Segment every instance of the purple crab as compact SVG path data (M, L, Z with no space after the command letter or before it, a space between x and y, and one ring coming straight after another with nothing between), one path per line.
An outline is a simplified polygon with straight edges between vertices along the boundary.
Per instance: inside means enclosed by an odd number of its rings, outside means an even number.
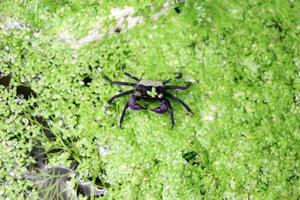
M128 95L131 95L131 98L127 102L122 112L119 123L119 124L122 129L122 125L127 109L130 108L133 110L137 110L148 109L138 103L139 100L143 100L147 102L153 102L158 101L161 105L155 108L151 109L151 111L161 114L168 112L170 113L171 125L173 129L174 123L174 114L172 106L169 99L171 99L179 103L190 113L192 113L192 111L187 104L177 97L173 95L168 92L170 90L186 90L191 86L191 82L186 82L186 86L167 85L171 80L171 79L163 81L147 80L143 80L132 75L126 72L124 74L130 78L136 81L136 83L130 82L113 81L105 75L104 78L113 84L121 85L130 86L134 87L134 89L119 93L108 100L109 104L113 102L117 98Z

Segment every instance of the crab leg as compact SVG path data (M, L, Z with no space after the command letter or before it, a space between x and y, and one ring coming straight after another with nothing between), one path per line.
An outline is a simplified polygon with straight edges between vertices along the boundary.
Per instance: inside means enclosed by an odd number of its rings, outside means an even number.
M119 124L120 128L123 128L122 125L126 112L127 108L128 110L129 104L129 100L124 107L120 118Z
M165 80L161 83L165 84L169 83L172 79L167 79L169 80Z
M114 97L111 97L108 101L109 104L112 103L115 99L129 94L132 94L136 91L134 90L128 90L130 91L126 91L113 96Z
M127 109L130 108L134 110L137 110L146 109L145 107L140 105L140 104L137 103L137 100L135 96L132 96L128 101L125 106L122 112L122 114L120 120L120 126L122 129L122 125L126 112Z
M169 106L169 110L171 122L171 128L175 127L174 126L174 114L172 106L170 102L166 99L167 103L168 101Z
M137 80L135 81L140 81L140 79L132 75L127 72L124 72L125 75L132 79Z
M188 112L192 113L192 111L186 103L185 103L180 99L174 95L167 93L166 92L166 96L169 97L179 103L183 106L184 106L184 107Z
M188 89L191 85L192 83L191 82L187 82L187 85L185 86L179 86L167 85L166 84L165 89L171 89L180 90L184 90Z
M113 84L122 85L132 86L136 86L136 83L126 82L117 81L113 81L109 78L107 76L103 75L104 79L105 79L111 83Z
M182 78L182 73L178 72L180 73L176 73L176 77L175 77L177 80ZM172 79L170 79L166 80L162 81L162 82L164 85L170 82Z

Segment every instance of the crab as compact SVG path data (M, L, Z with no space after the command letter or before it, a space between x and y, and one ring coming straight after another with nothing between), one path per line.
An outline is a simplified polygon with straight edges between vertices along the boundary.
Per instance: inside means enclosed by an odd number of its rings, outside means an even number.
M172 90L186 90L191 86L192 82L186 82L186 86L167 85L171 80L171 79L163 81L149 80L143 80L132 75L127 72L123 73L128 77L134 80L136 82L128 82L114 81L104 75L103 77L108 81L113 84L121 85L126 86L131 86L135 88L115 95L108 100L108 104L110 104L116 99L127 95L131 95L131 96L124 107L120 118L119 123L120 128L123 128L122 124L127 110L129 108L133 110L143 110L148 109L138 103L139 100L143 100L147 102L160 102L159 106L150 110L156 113L161 114L168 112L170 113L171 126L173 129L174 125L174 114L173 109L171 103L169 99L171 99L180 104L190 113L192 113L192 111L187 104L180 99L167 91ZM181 75L178 77L181 78Z

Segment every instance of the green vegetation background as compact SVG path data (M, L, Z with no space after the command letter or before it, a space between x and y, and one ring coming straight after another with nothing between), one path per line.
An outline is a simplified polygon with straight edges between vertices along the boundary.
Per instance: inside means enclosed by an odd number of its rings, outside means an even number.
M27 166L34 161L28 153L37 139L49 150L58 146L66 150L61 154L49 154L51 165L69 166L67 158L72 154L80 163L77 170L84 180L94 180L98 177L107 184L108 194L100 199L300 199L299 159L300 147L300 110L300 1L284 0L212 1L208 0L172 2L169 10L157 20L152 20L151 16L163 7L164 1L117 1L91 0L87 1L73 0L1 0L0 8L0 72L13 74L10 88L0 87L0 129L1 133L0 154L0 196L12 199L26 199L33 192L31 183L23 178ZM108 84L103 78L102 73L116 80L129 80L123 75L123 71L154 80L162 80L174 77L176 72L183 72L183 80L176 80L173 84L182 84L184 80L194 82L189 90L173 93L185 101L194 110L194 115L188 116L182 106L174 103L175 117L175 128L170 129L169 115L157 115L149 111L128 112L124 122L125 129L118 128L118 120L127 98L118 99L110 108L106 102L111 96L127 88ZM100 32L106 33L115 22L109 16L112 8L123 8L130 5L135 11L134 16L143 16L144 22L131 29L87 44L79 48L74 48L59 36L66 32L78 40L85 36L101 22ZM41 114L51 125L51 130L59 136L56 141L50 142L44 137L41 126L35 123L29 123L29 115ZM16 100L15 86L27 83L39 96L28 100ZM22 28L5 28L9 20L21 23ZM87 87L81 81L88 75L92 80ZM64 144L61 138L71 141L69 145ZM34 103L38 104L37 108L29 109Z

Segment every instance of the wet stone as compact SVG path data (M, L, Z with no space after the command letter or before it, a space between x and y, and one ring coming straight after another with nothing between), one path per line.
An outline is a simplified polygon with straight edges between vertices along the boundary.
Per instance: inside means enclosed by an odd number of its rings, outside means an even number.
M2 85L6 87L8 87L10 83L12 77L11 74L5 75L0 72L0 85Z
M22 98L27 100L32 97L36 98L37 96L37 95L31 88L27 86L19 85L16 90L17 90L17 96L20 98Z
M85 86L89 86L93 79L89 76L87 74L82 81L83 81L84 85Z
M177 14L180 14L181 13L181 9L179 7L175 7L174 9Z
M34 119L40 124L43 126L43 131L46 137L50 140L54 140L56 139L56 135L50 130L50 127L47 121L41 116L33 116L33 120Z

